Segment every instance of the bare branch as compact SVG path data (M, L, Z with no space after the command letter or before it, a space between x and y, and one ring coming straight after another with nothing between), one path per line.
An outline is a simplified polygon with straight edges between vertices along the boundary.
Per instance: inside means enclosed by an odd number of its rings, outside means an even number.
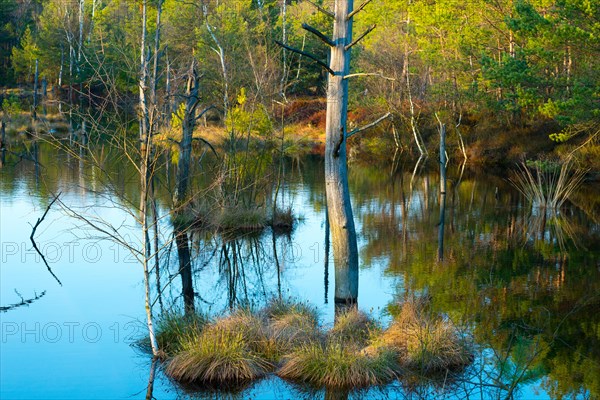
M357 8L353 11L348 14L347 19L348 20L349 20L355 15L364 9L372 0L366 0Z
M384 115L371 123L368 124L362 127L357 128L350 132L347 136L348 138L358 133L371 128L375 126L392 115L390 112L389 112Z
M212 145L211 143L206 140L202 138L192 138L192 140L197 140L202 142L208 146L215 155L216 156L218 157L218 154L215 149Z
M34 293L34 297L29 299L27 299L23 298L19 292L15 289L15 293L21 298L21 301L18 303L11 304L7 306L0 306L0 312L6 312L22 306L27 306L37 300L41 298L46 294L45 290L40 293L41 294Z
M275 43L284 48L291 51L296 53L307 57L314 61L319 65L328 71L331 75L335 75L335 72L326 64L322 61L318 59L315 55L289 46L275 39Z
M335 45L331 39L317 29L303 22L302 27L303 29L311 33L312 33L318 38L329 46L332 47Z
M203 110L196 118L196 120L200 119L201 118L210 110L216 108L214 105L211 105Z
M344 79L355 77L370 76L374 76L382 78L391 81L396 81L396 78L387 77L382 74L382 72L377 72L375 73L359 73L349 74L344 76Z
M376 28L376 25L373 25L367 29L364 33L357 37L354 41L349 44L345 46L345 50L348 50L355 45L361 40L365 37L372 31Z
M329 17L333 19L335 17L334 13L309 0L305 0L319 11Z
M37 222L33 227L30 237L30 242L31 240L33 246L36 251L41 257L48 270L55 280L62 286L61 282L53 272L48 263L45 257L38 247L35 241L34 236L39 225L42 223L53 204L57 201L61 193L58 193L54 198L47 207L42 217L38 218Z

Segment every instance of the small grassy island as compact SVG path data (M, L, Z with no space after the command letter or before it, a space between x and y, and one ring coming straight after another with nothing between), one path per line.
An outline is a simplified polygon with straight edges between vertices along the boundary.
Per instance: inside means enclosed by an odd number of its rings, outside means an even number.
M470 342L450 320L430 311L425 300L419 299L408 300L398 305L386 329L368 314L353 307L338 312L333 326L328 330L320 326L317 311L305 303L290 300L273 299L261 310L237 309L226 316L211 318L197 314L186 315L168 314L158 321L157 336L165 373L186 387L197 389L241 390L257 379L274 374L286 380L316 389L350 390L384 385L413 372L429 378L440 372L460 371L473 360Z

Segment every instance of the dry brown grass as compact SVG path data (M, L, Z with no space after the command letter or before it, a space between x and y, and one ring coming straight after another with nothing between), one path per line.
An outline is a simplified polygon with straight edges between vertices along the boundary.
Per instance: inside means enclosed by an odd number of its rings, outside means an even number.
M452 322L428 310L423 301L419 300L403 302L399 313L390 325L373 344L374 347L384 346L396 349L400 355L400 360L403 366L426 373L463 367L471 362L471 357L464 339Z

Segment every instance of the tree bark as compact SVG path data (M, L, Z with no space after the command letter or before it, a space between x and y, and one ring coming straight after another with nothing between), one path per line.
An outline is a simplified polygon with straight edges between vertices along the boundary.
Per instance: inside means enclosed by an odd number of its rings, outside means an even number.
M149 234L148 211L148 204L152 171L151 170L152 136L149 130L148 117L148 111L145 92L146 88L148 62L147 60L145 47L147 27L147 0L142 0L142 30L139 87L139 99L140 111L139 116L141 141L140 146L141 153L140 180L140 222L142 231L143 255L143 264L145 291L145 304L147 323L152 351L154 356L158 356L158 346L155 335L153 323L150 286L149 264L151 257L148 238Z
M335 272L335 303L340 304L355 304L358 296L358 254L355 227L353 217L348 182L346 150L348 94L348 81L343 77L349 73L351 49L345 47L352 42L352 19L347 18L353 7L353 0L336 0L333 39L330 55L330 69L335 72L329 75L327 97L326 129L325 170L327 205L330 220L331 238L333 248Z
M182 138L179 148L179 155L177 169L177 182L175 194L175 205L178 209L186 199L189 182L189 178L191 159L193 132L195 127L196 115L195 111L198 100L199 80L192 60L186 93L187 100L182 122Z

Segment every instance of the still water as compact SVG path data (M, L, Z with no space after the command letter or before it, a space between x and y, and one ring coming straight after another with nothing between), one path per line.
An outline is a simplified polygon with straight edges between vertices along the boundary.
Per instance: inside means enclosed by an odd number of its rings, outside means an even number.
M433 308L462 326L477 346L474 364L456 378L438 380L406 379L383 388L348 394L353 398L505 398L509 393L516 398L600 398L600 192L592 184L584 187L558 216L547 216L529 206L503 177L466 172L451 166L444 225L440 225L440 205L435 165L394 164L354 161L350 166L350 181L360 252L359 307L385 323L389 318L387 309L410 294L428 295ZM73 214L108 222L132 247L141 243L133 212L126 202L139 198L136 171L122 158L103 148L94 157L103 160L104 172L48 145L40 145L36 150L39 164L10 155L0 173L1 313L0 398L91 398L114 399L145 398L151 373L150 357L133 345L145 335L143 278L141 267L127 249L108 240ZM333 324L334 265L325 258L325 201L322 159L307 157L285 163L286 174L278 200L282 207L291 207L299 220L291 235L266 232L229 237L197 232L190 237L197 308L216 316L237 304L260 305L277 294L304 300L318 307L324 327ZM155 313L182 308L182 300L176 250L169 246L172 225L169 214L172 171L166 170L159 175L157 202L162 245L161 268L156 276L163 293L154 306ZM310 392L272 377L258 382L240 394L240 398L274 399L331 397L331 393ZM158 367L153 384L154 398L218 397L216 393L188 393L164 376ZM45 211L53 196L60 192L60 203L55 203L37 229L34 238L47 259L51 272L33 249L29 238L33 227Z

